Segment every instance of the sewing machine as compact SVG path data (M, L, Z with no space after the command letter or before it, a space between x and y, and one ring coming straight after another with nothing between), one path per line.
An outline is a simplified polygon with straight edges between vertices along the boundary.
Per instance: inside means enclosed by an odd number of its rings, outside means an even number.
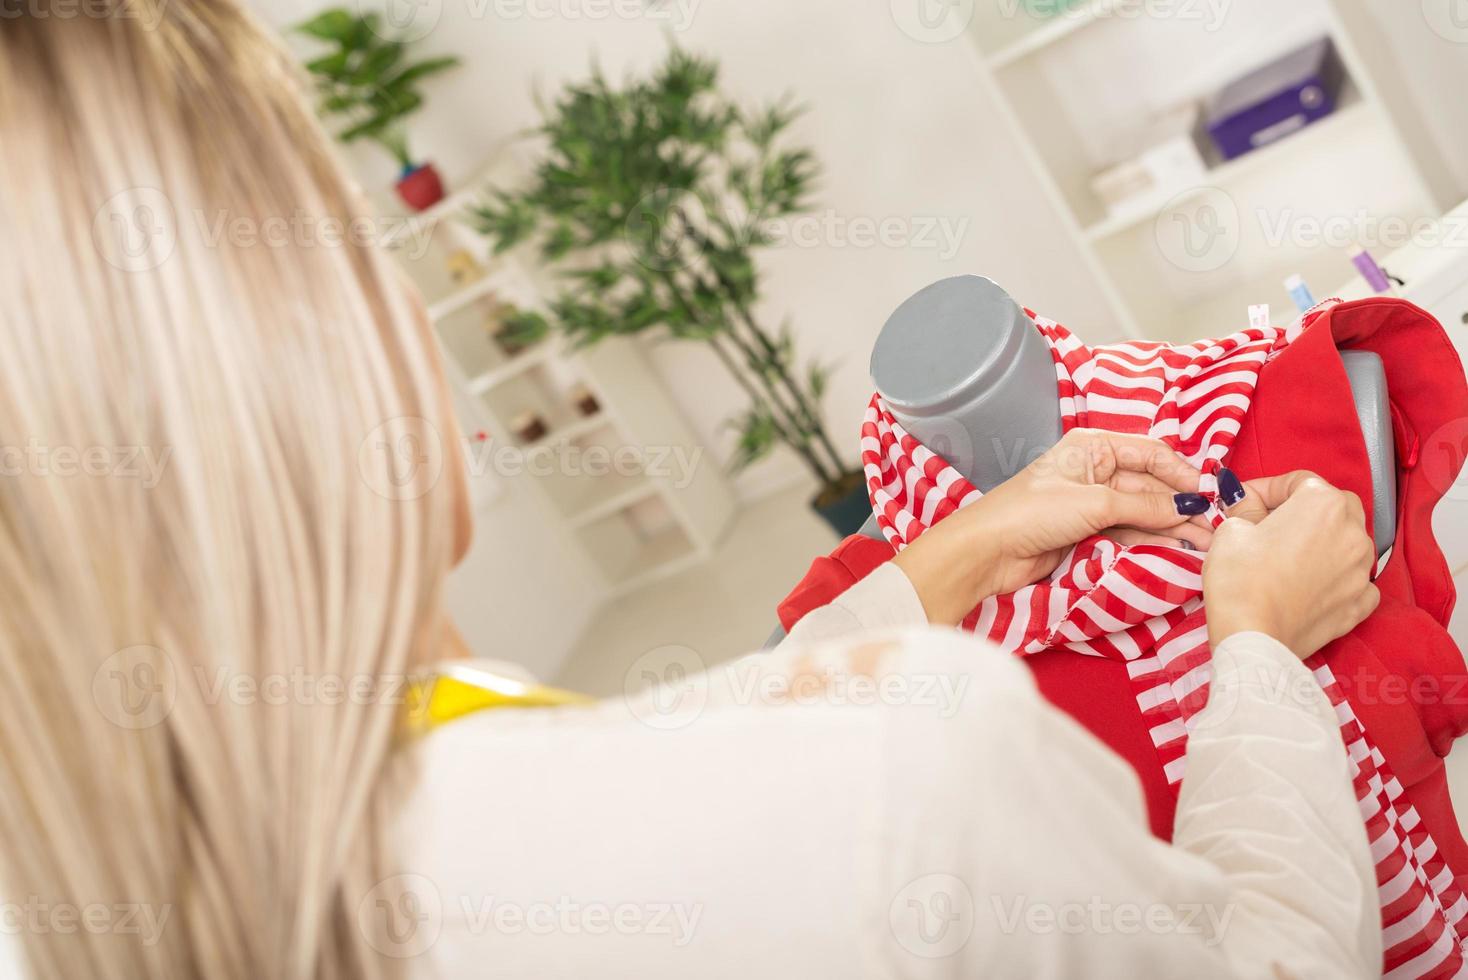
M872 352L871 375L895 418L920 442L946 459L979 489L987 491L1003 482L1057 442L1062 433L1055 369L1049 347L1019 305L989 278L966 275L941 280L919 291L899 306L884 325ZM1379 355L1363 351L1342 351L1372 474L1374 539L1379 557L1390 548L1395 536L1396 484L1395 450L1384 370ZM859 532L876 540L882 537L873 516ZM771 643L784 637L778 629Z

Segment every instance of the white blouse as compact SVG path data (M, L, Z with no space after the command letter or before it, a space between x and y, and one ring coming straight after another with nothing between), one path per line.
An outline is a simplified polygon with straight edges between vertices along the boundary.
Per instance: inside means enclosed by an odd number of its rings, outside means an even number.
M1367 977L1379 974L1381 951L1374 874L1333 711L1296 657L1266 635L1240 633L1215 650L1212 695L1192 734L1172 847L1148 834L1140 789L1130 768L1078 725L1043 702L1023 665L973 636L927 628L919 600L900 569L887 565L800 623L780 648L698 674L672 650L652 651L633 670L662 681L646 693L578 709L485 712L454 722L428 737L418 750L419 782L403 819L404 873L380 884L361 914L389 916L391 953L414 958L415 975L478 978L670 978L930 978Z

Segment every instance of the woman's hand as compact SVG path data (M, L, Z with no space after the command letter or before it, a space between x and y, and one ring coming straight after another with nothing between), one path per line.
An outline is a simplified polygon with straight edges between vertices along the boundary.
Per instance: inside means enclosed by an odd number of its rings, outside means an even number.
M1210 638L1214 647L1236 632L1257 631L1274 637L1303 659L1351 630L1376 608L1380 595L1369 579L1375 556L1360 500L1354 493L1338 490L1310 472L1300 471L1247 484L1249 517L1238 516L1246 507L1241 503L1218 530L1204 564L1204 594Z
M1050 574L1073 545L1103 530L1127 544L1152 541L1207 550L1213 531L1179 512L1179 503L1192 512L1207 503L1196 495L1201 474L1162 441L1096 430L1073 430L1039 459L974 503L926 531L894 559L915 587L931 622L942 625L956 625L985 598L1017 590Z

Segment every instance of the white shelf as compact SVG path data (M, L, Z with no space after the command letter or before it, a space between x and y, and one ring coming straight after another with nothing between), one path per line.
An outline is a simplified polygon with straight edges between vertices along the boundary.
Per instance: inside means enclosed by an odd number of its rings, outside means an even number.
M1018 40L1010 43L989 56L988 61L992 68L1001 69L1048 48L1109 15L1129 0L1092 0L1087 3L1055 15L1049 22L1028 32Z
M554 339L539 342L531 349L520 353L510 358L503 364L484 372L469 380L468 387L471 394L482 395L501 384L527 371L544 364L551 358L559 353L559 346Z
M658 486L648 477L639 475L630 477L610 475L595 480L595 496L610 491L610 496L590 504L573 508L567 521L572 528L581 528L618 513L658 494Z
M527 453L543 452L602 429L612 427L614 423L602 410L593 415L580 418L569 424L559 426L525 448Z
M498 151L479 172L433 208L400 219L385 239L424 295L440 297L427 307L453 382L465 431L484 431L498 446L520 445L512 429L516 415L533 411L554 427L545 435L519 450L527 456L552 453L572 442L679 448L696 453L696 439L636 345L618 337L584 350L557 334L506 357L474 305L492 295L521 310L544 307L546 281L514 254L489 255L488 241L470 226L467 211L492 186L513 187L529 169L530 161L509 148ZM737 507L731 486L717 466L698 466L676 481L649 474L571 468L569 452L567 466L491 477L495 484L514 479L541 499L538 511L576 542L587 563L603 580L602 600L705 559ZM470 284L453 284L448 273L448 257L462 249L489 270ZM579 383L595 392L601 409L593 416L579 416L565 393ZM476 480L476 501L494 499ZM411 242L428 244L424 249L402 247Z
M1206 171L1199 183L1186 187L1176 186L1165 188L1127 205L1083 230L1082 235L1091 242L1103 240L1156 217L1166 205L1190 192L1203 193L1212 187L1222 188L1229 183L1279 163L1286 154L1305 154L1312 144L1322 144L1334 134L1370 112L1370 107L1350 85L1342 91L1337 111L1293 134L1235 159L1222 162Z
M615 595L626 594L650 583L676 574L699 563L704 558L682 532L680 528L674 527L647 539L614 578L615 583L613 591Z
M1338 277L1347 247L1309 236L1313 221L1334 231L1363 213L1367 219L1431 217L1454 205L1465 193L1431 134L1412 117L1421 115L1390 46L1378 35L1376 0L1299 0L1281 7L1276 0L1232 0L1227 17L1133 16L1132 0L1089 0L1046 19L1033 14L1021 0L979 0L969 34L1008 132L997 136L1032 167L1108 306L1099 316L1115 323L1127 337L1176 340L1208 335L1203 324L1237 324L1249 302L1282 297L1283 276L1298 272L1317 285ZM1322 36L1329 36L1347 77L1335 112L1300 131L1232 161L1217 160L1200 178L1149 194L1109 211L1091 187L1095 174L1118 155L1146 149L1116 145L1123 136L1185 105L1200 102L1232 78L1243 76L1272 57ZM1216 265L1178 259L1173 237L1147 233L1150 224L1170 211L1186 219L1213 187L1226 194L1239 213Z
M436 323L466 307L475 301L491 293L503 290L506 284L503 277L491 271L428 306L428 313L430 320Z

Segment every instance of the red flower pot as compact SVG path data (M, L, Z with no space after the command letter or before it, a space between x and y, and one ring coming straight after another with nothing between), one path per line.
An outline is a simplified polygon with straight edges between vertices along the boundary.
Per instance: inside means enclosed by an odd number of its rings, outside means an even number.
M417 167L405 170L396 184L397 191L401 199L410 207L420 211L428 208L444 198L444 188L439 175L432 164L424 164Z

